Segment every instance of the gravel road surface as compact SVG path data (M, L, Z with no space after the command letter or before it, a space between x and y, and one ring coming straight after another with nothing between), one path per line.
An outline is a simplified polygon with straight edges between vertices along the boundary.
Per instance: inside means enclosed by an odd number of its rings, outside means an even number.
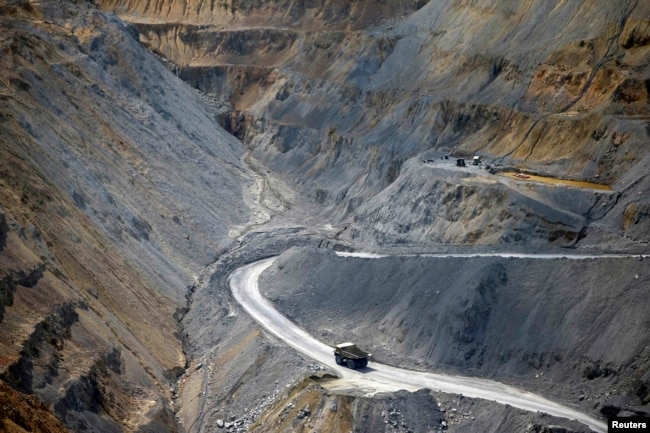
M352 370L339 366L335 363L332 347L319 341L278 312L270 302L259 293L258 279L262 272L272 264L275 258L269 258L239 268L231 274L230 284L234 297L243 307L263 328L295 349L325 365L339 374L346 387L352 387L369 396L381 392L392 392L403 389L413 391L424 388L493 401L533 412L543 412L554 416L576 420L583 423L596 432L603 433L608 430L604 422L573 409L554 402L532 393L514 388L495 381L470 377L446 375L402 369L374 362L363 370Z

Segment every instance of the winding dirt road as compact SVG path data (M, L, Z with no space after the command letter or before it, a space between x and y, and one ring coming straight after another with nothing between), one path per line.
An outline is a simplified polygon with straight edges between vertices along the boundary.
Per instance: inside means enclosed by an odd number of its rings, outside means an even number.
M259 293L258 279L262 272L272 264L275 258L270 258L241 267L230 275L230 286L235 298L243 307L263 328L298 351L336 371L341 376L340 387L353 388L367 396L382 392L393 392L401 389L412 391L424 388L493 401L529 411L546 413L554 416L576 420L588 426L595 432L604 433L608 430L604 422L573 409L559 404L532 393L514 388L495 381L470 377L447 375L401 369L374 362L366 369L358 371L339 366L334 362L333 348L319 341L278 312L270 302Z

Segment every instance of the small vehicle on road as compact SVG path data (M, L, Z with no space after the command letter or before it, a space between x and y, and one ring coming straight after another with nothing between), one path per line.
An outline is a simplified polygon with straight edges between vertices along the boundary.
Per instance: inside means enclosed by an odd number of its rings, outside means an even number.
M350 342L347 342L336 345L334 349L335 360L338 365L344 365L351 369L362 368L367 367L368 361L372 356L371 354L362 350L356 346L356 344Z

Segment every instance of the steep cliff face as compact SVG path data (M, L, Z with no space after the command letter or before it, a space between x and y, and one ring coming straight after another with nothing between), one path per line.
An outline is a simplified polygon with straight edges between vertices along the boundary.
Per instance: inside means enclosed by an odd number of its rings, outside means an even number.
M376 20L385 19L385 15L405 14L423 6L428 1L422 0L412 0L400 2L393 0L373 0L366 2L349 2L341 0L326 1L322 0L299 1L293 0L229 0L206 2L202 0L190 0L179 3L172 0L158 0L150 2L144 2L136 0L107 0L101 4L120 13L133 17L134 21L146 23L159 22L171 22L204 25L225 24L236 27L258 27L262 24L272 24L276 26L293 27L305 26L307 30L329 27L340 29L352 29L363 28Z
M142 42L175 63L177 72L190 83L228 102L232 108L220 114L225 127L254 147L256 157L306 188L314 200L329 208L334 219L343 222L357 206L398 178L402 162L432 150L463 156L479 154L492 163L524 168L561 178L592 180L623 190L641 178L647 167L649 55L649 6L637 1L565 3L524 0L499 5L488 1L458 1L406 3L386 2L341 3L337 2L307 2L187 3L181 8L162 2L113 1L101 3L137 25ZM404 207L403 201L376 204L382 207ZM618 207L612 211L620 217L626 210ZM416 200L425 198L413 191ZM457 243L454 237L442 241ZM609 227L615 233L622 227Z
M176 78L139 44L136 33L115 17L82 4L17 2L0 2L0 260L0 378L15 390L2 395L20 401L12 392L34 394L72 431L176 431L171 388L186 362L178 323L187 305L186 294L205 265L231 244L230 229L250 217L242 198L244 188L252 183L239 162L244 148L217 125L213 115L195 91ZM2 416L20 425L16 418L3 412ZM27 417L22 427L29 430Z

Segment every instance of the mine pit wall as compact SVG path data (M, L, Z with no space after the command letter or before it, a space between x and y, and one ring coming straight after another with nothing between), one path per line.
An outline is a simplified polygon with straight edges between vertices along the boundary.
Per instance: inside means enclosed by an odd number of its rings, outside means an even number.
M3 314L0 318L0 380L5 388L2 401L20 407L27 394L45 424L35 425L31 415L15 420L15 412L1 415L33 432L48 425L48 431L62 431L64 425L72 431L127 431L150 426L157 431L176 431L167 383L175 377L182 351L172 321L165 321L175 313L169 299L157 293L150 282L142 278L142 271L114 259L120 255L109 243L102 244L102 236L88 227L93 225L76 212L73 203L67 203L68 217L58 218L41 211L36 215L18 210L21 206L4 196L2 203L8 221L7 246L0 254L0 290L3 294ZM23 166L19 170L25 181L22 192L34 199L34 191L44 186L29 184L29 170ZM61 199L55 191L47 189L49 206ZM100 258L88 247L96 242L103 246ZM138 301L139 296L149 297L146 302ZM75 214L76 224L67 218ZM149 323L156 323L155 329L148 329ZM158 345L166 347L165 351L157 350ZM75 235L66 230L74 227ZM128 287L119 278L129 281Z
M306 2L298 0L230 0L215 2L206 2L202 0L191 0L181 3L171 0L158 0L150 2L144 2L140 0L102 0L101 5L106 8L131 17L140 22L175 22L202 25L216 24L243 27L259 26L261 22L271 23L279 27L297 27L304 26L317 29L321 27L351 29L365 28L371 23L393 17L407 14L424 6L428 0L399 1L395 0L351 3L344 0L319 0Z
M241 192L251 181L240 160L245 148L220 127L198 93L169 72L137 40L137 32L118 18L84 2L52 2L44 0L35 5L27 1L0 3L0 186L0 425L7 418L28 430L28 421L2 409L25 400L50 416L52 432L61 430L104 432L178 432L174 401L176 379L185 369L186 360L179 322L186 310L188 291L206 265L230 246L229 227L247 222L249 214Z
M640 171L650 133L643 115L647 112L650 72L647 67L649 7L644 2L590 3L581 6L567 5L551 10L545 2L523 1L504 7L488 2L455 5L437 2L413 5L406 15L399 7L377 19L363 21L364 14L352 13L337 21L322 18L337 15L339 3L316 4L301 10L294 5L224 4L209 10L204 2L181 10L163 2L145 7L143 2L102 2L139 28L141 42L175 64L175 71L186 81L224 103L218 114L222 126L255 149L253 155L273 170L295 180L317 202L329 209L328 215L334 222L346 220L361 203L399 178L403 162L431 149L463 156L481 154L487 162L507 164L562 178L597 181L624 189L641 176L617 185L628 173Z
M387 14L387 21L376 21L368 32L350 32L356 26L336 26L326 20L318 21L324 31L312 41L301 35L294 24L301 19L273 9L246 14L246 8L229 7L227 19L238 19L230 30L220 14L204 13L201 8L173 9L168 2L151 3L158 9L145 9L145 2L127 2L103 2L106 7L114 8L127 21L135 22L146 46L177 64L172 70L196 87L232 107L218 116L230 132L255 147L255 156L275 170L299 181L323 206L341 206L331 213L343 219L356 209L361 201L400 178L405 161L422 151L434 147L470 155L477 151L494 158L506 155L505 162L530 164L545 173L583 179L598 173L603 180L607 173L598 170L601 159L592 155L610 155L612 173L625 172L635 165L648 136L643 122L629 116L642 110L647 97L639 83L644 83L643 55L648 51L642 17L648 16L641 3L625 23L621 38L628 63L614 67L640 74L637 82L622 83L620 74L599 67L591 81L585 70L594 70L597 60L581 68L567 62L579 47L604 54L605 30L570 25L551 42L539 37L539 46L529 46L521 36L511 39L522 49L510 55L470 46L483 39L466 31L483 12L504 29L503 15L517 21L523 17L512 11L492 10L492 2L482 9L462 4L463 14L452 20L466 36L461 45L453 45L454 31L444 40L444 29L424 29L429 40L411 44L405 35L414 34L433 13L426 6L399 25L400 14ZM193 398L206 389L198 376L211 377L198 364L192 366L194 385L188 385L180 417L189 425L201 414L201 402ZM256 355L255 346L267 344L257 337L250 339L250 356L244 364L228 359L223 360L242 370L237 373L247 378L266 367L271 357ZM253 388L237 388L236 379L221 377L208 390L223 399L222 406L245 411L245 400L229 400L217 385L228 384L241 396ZM290 29L263 33L280 39L275 51L263 52L264 46L252 44L261 31L244 29L261 23ZM604 3L594 3L588 11L577 11L568 22L600 23ZM576 98L588 81L595 94L569 113L552 114ZM224 327L238 320L224 302L219 318ZM204 427L214 429L219 414L208 413ZM550 51L532 49L544 45L558 48L564 55L552 57ZM544 14L536 10L522 21L532 24ZM201 49L216 34L221 42L209 50ZM515 371L524 361L514 360L519 352L508 357ZM204 333L219 342L218 331L203 329ZM643 217L643 207L636 206L629 214ZM521 2L521 10L534 9L535 2ZM409 75L410 71L427 71L422 77ZM602 381L602 367L591 369ZM236 341L228 341L222 347L237 346ZM535 58L526 58L526 51L535 52ZM292 354L291 369L299 363ZM375 88L365 85L374 78ZM283 349L273 349L279 358ZM401 68L407 61L413 68ZM185 34L197 39L183 40ZM530 27L518 29L520 35ZM443 59L431 65L431 59Z
M621 394L631 400L630 407L647 407L650 376L647 325L649 303L646 290L650 277L646 262L637 258L573 260L561 259L389 257L377 259L339 257L329 251L303 248L291 250L280 257L260 279L262 292L273 301L277 308L325 343L334 344L341 341L354 341L373 354L377 361L405 367L429 369L492 378L521 386L571 404L586 400L590 407L600 409L608 398Z

